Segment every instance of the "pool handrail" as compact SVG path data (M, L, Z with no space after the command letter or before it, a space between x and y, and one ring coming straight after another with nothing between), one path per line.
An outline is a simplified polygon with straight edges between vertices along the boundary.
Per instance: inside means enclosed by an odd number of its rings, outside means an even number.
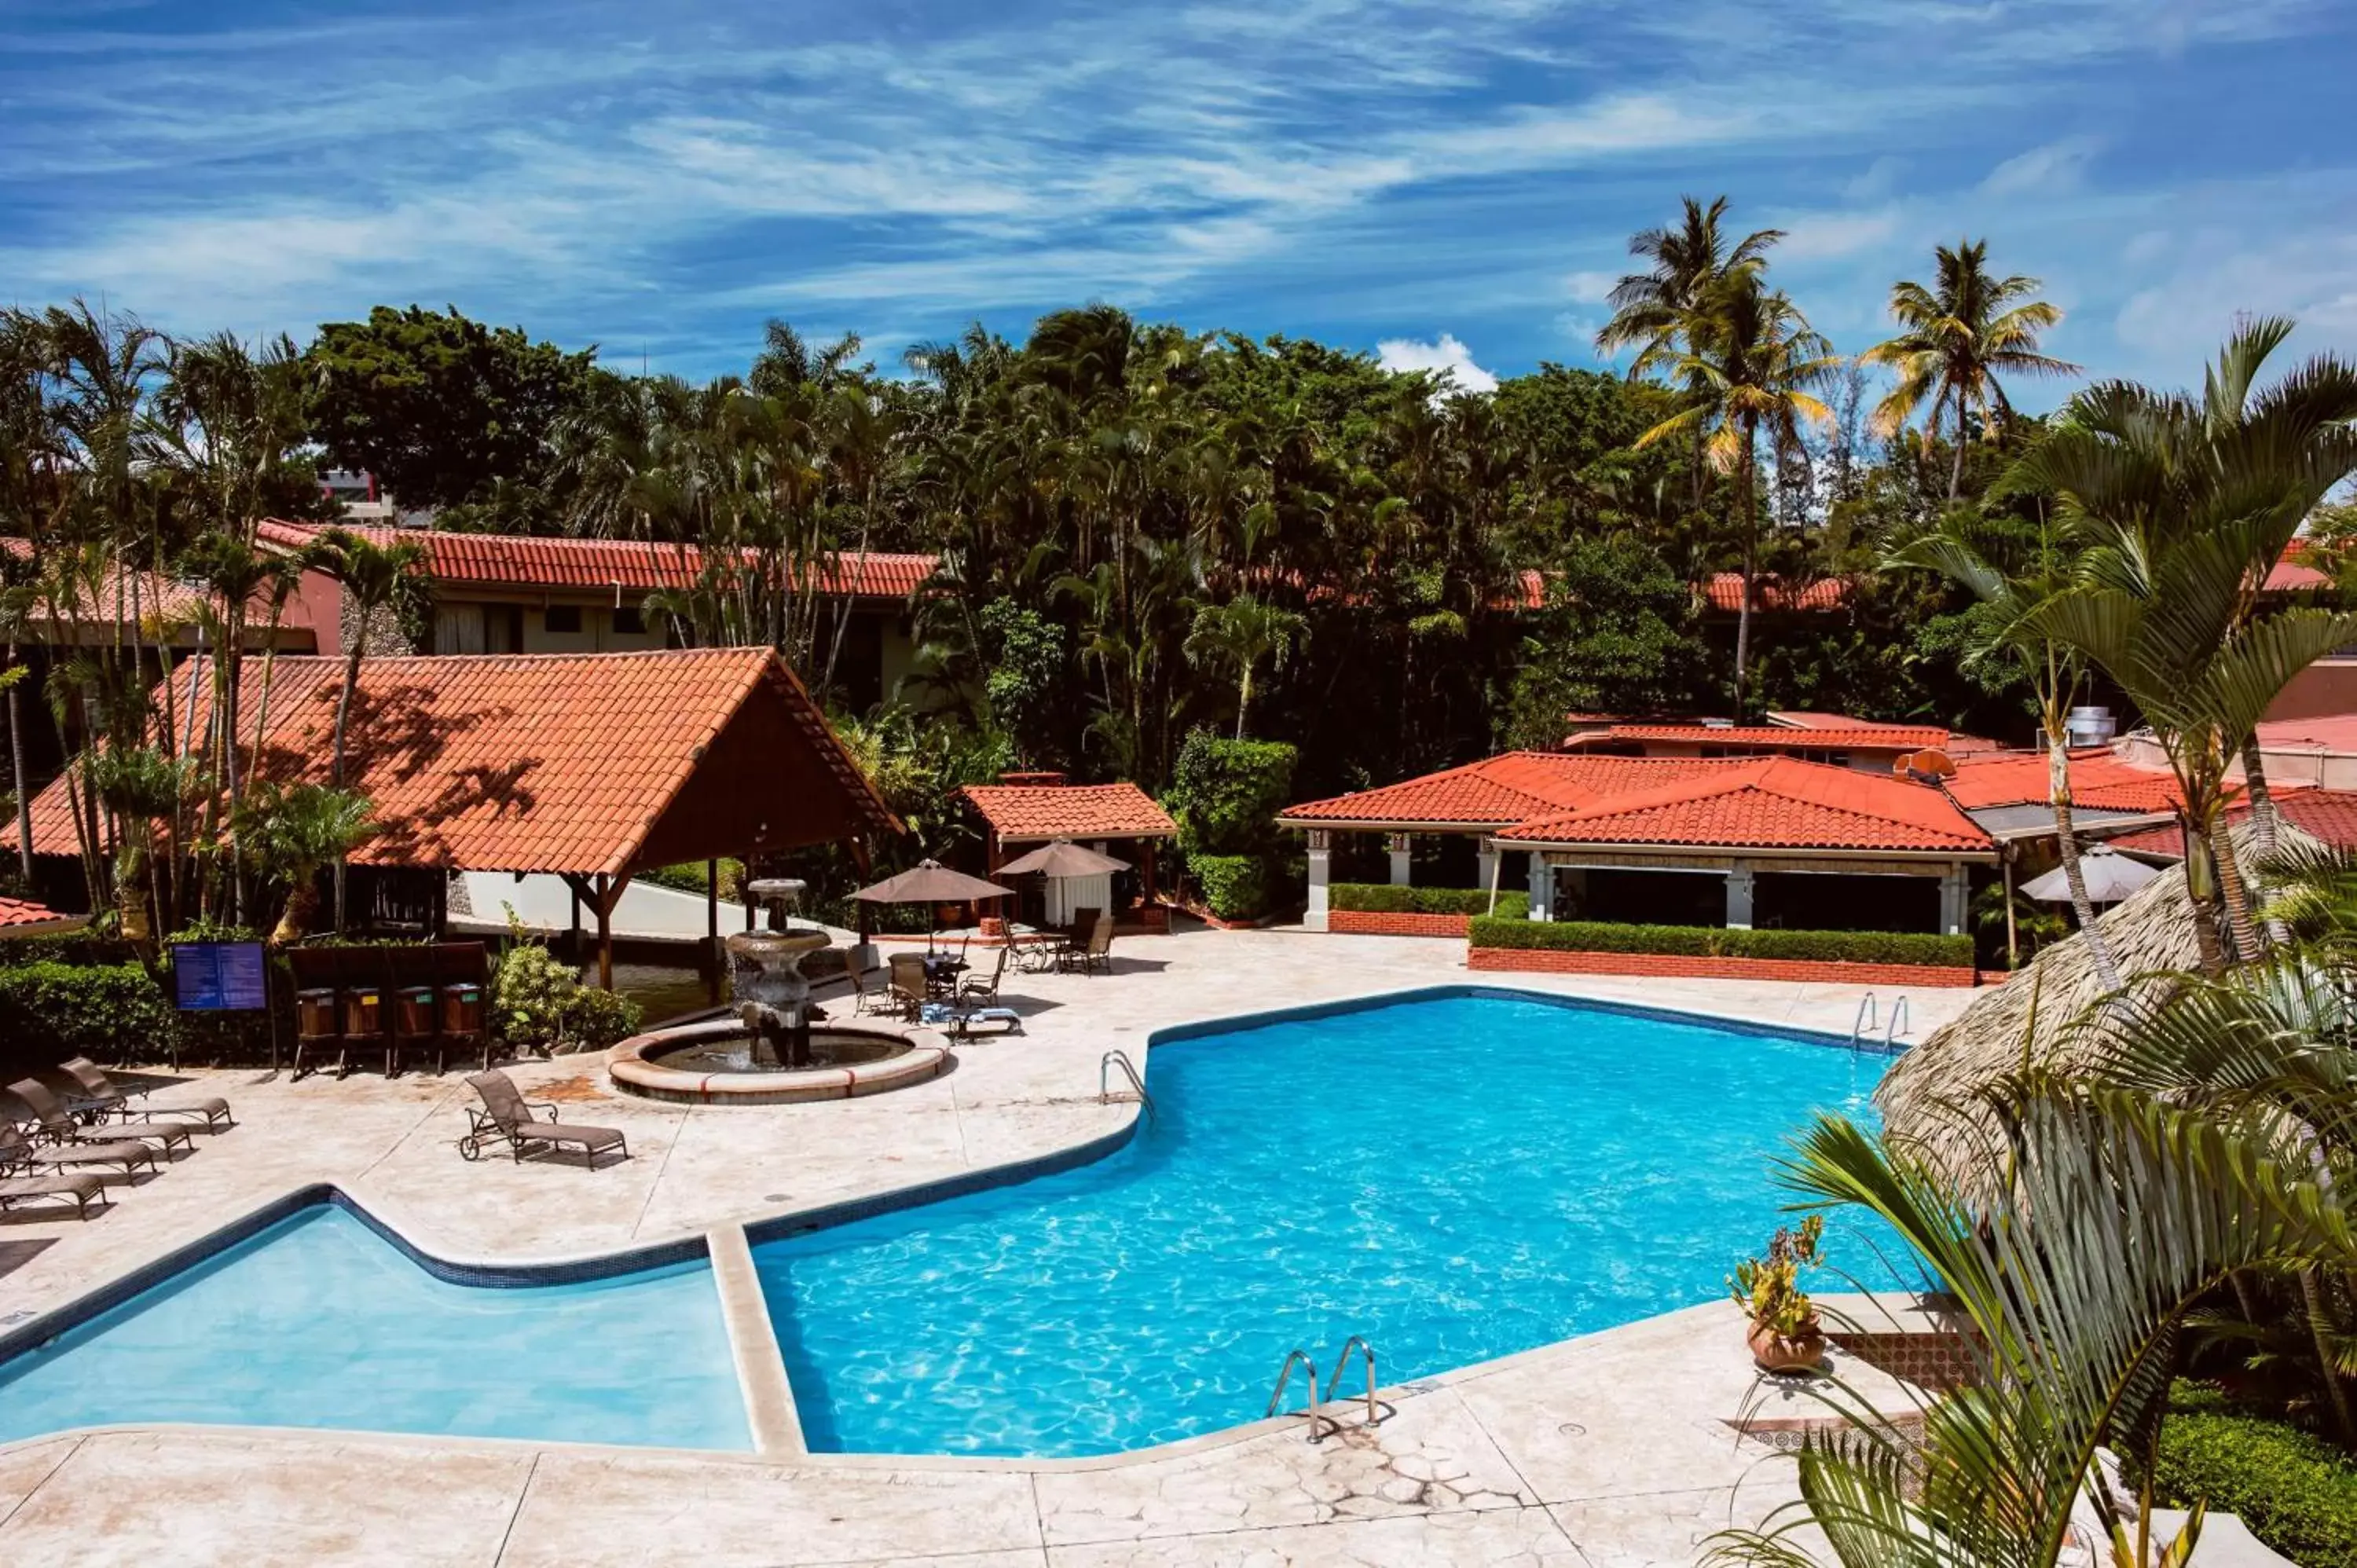
M1365 1398L1368 1427L1373 1427L1379 1420L1376 1398L1375 1356L1371 1345L1362 1336L1354 1333L1348 1339L1339 1357L1333 1372L1328 1382L1329 1398L1339 1402L1340 1384L1353 1348L1361 1353L1365 1371Z
M1105 1051L1101 1058L1099 1104L1112 1103L1107 1081L1110 1069L1117 1066L1128 1079L1148 1116L1156 1116L1156 1107L1133 1060L1120 1047Z
M1288 1353L1265 1412L1266 1417L1275 1417L1297 1365L1302 1368L1308 1382L1309 1397L1307 1408L1308 1440L1313 1444L1320 1442L1321 1434L1318 1426L1320 1416L1318 1373L1314 1360L1306 1349L1297 1347Z

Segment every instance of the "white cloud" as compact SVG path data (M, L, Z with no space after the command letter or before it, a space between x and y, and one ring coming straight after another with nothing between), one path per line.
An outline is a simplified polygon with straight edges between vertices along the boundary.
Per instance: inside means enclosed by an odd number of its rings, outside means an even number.
M1566 280L1566 287L1570 298L1577 303L1587 305L1599 304L1607 300L1619 281L1620 274L1602 271L1580 271L1569 274Z
M1816 260L1846 256L1882 245L1895 235L1900 226L1900 212L1892 207L1876 210L1803 213L1781 218L1776 225L1789 231L1775 252L1778 261Z
M1436 342L1405 338L1381 340L1376 347L1382 368L1394 371L1425 371L1448 374L1457 391L1485 393L1495 390L1499 382L1495 375L1476 364L1468 347L1450 333L1442 332Z
M1998 164L1980 185L1982 195L2005 197L2048 196L2063 193L2078 188L2085 170L2104 145L2098 137L2071 136L2035 147Z

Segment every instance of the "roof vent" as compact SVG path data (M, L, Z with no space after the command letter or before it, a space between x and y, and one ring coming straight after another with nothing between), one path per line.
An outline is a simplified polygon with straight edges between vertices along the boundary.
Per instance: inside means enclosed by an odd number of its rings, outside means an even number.
M2075 748L2107 745L2117 734L2116 721L2110 708L2102 706L2080 706L2070 709L2066 720L2066 732L2069 744Z
M999 775L1001 784L1017 787L1041 788L1061 787L1068 782L1066 774L1060 771L1011 771Z

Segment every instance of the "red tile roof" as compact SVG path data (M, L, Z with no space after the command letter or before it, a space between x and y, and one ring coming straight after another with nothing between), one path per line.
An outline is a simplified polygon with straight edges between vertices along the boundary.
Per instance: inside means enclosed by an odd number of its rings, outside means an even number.
M959 791L988 822L1000 842L1039 840L1168 836L1176 832L1175 824L1165 811L1133 782L1094 785L968 785Z
M1715 726L1684 725L1614 725L1606 729L1585 731L1566 739L1566 749L1620 741L1669 742L1781 749L1837 749L1909 751L1943 746L1949 733L1941 727L1859 724L1847 727Z
M1611 795L1712 770L1743 766L1739 761L1691 758L1639 758L1523 751L1382 787L1288 807L1279 820L1301 823L1502 826L1586 806Z
M2309 789L2275 795L2275 803L2281 818L2334 848L2357 851L2357 792L2320 789ZM2184 853L2180 827L2173 822L2102 840L2115 849L2155 856L2182 858ZM2244 803L2231 810L2231 821L2239 822L2247 819L2250 808Z
M396 539L417 542L427 549L431 575L445 583L508 586L649 591L694 585L704 565L701 547L645 542L465 533L423 529L350 526L350 531L380 542ZM823 592L901 599L913 596L934 571L939 557L930 554L847 552L823 577ZM260 525L263 542L291 549L310 542L322 531L318 526L273 521Z
M77 596L84 639L102 637L115 624L119 608L126 626L133 622L135 607L139 636L152 641L163 628L178 630L183 642L189 639L198 611L208 603L209 594L194 583L150 572L126 569L111 561L103 566L95 584ZM52 605L45 598L32 606L30 620L48 630L48 640L57 641L70 627L70 618L52 615ZM267 629L266 598L258 592L250 607L248 639L254 646L263 646ZM0 536L0 550L22 561L35 553L34 542L21 536ZM281 627L280 646L307 646L312 639L309 631Z
M2096 809L2134 811L2165 811L2174 809L2178 800L2174 779L2165 771L2133 766L2104 748L2073 750L2071 757L2071 795L2076 804ZM1953 757L1958 771L1946 784L1948 794L1966 810L2046 802L2050 798L2048 754L2039 750L1993 752Z
M1934 788L1841 768L1780 757L1738 762L1712 774L1674 780L1652 789L1617 795L1584 811L1528 822L1498 833L1500 841L1546 843L1673 844L1737 848L1778 848L1987 854L1991 843L1984 832Z
M1754 612L1831 612L1846 607L1849 598L1849 585L1841 578L1825 578L1788 585L1772 577L1764 576L1754 578ZM1730 614L1738 613L1743 602L1741 573L1723 572L1711 575L1701 586L1705 604L1712 610Z
M84 923L84 917L62 915L33 901L0 896L0 935L24 935L44 930L63 930L78 928Z
M2258 741L2265 751L2312 750L2328 753L2357 753L2357 714L2341 714L2306 718L2262 721L2256 727Z
M718 854L771 851L899 825L786 666L770 650L748 648L617 654L382 658L365 660L350 725L348 779L375 807L379 833L352 855L354 863L494 871L608 873ZM284 781L325 781L343 660L281 657L276 660L256 774ZM63 777L38 796L32 811L37 852L72 854L78 845ZM248 660L241 712L258 714L262 668Z

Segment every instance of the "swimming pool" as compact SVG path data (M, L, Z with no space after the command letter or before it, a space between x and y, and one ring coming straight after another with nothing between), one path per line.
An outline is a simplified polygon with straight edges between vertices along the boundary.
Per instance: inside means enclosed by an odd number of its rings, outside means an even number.
M339 1206L311 1206L0 1369L0 1441L102 1423L193 1422L582 1441L750 1451L750 1434L709 1266L702 1261L572 1283L490 1289L436 1277Z
M1258 1418L1286 1352L1305 1346L1325 1373L1351 1333L1372 1342L1385 1383L1426 1376L1717 1297L1731 1266L1776 1228L1784 1196L1766 1179L1769 1164L1816 1108L1861 1113L1882 1064L1819 1040L1508 993L1474 993L1338 1012L1156 1044L1147 1078L1159 1112L1122 1151L1074 1171L758 1245L753 1251L810 1446L821 1450L1082 1455L1173 1440ZM1828 1240L1831 1265L1881 1283L1884 1239L1837 1219Z

